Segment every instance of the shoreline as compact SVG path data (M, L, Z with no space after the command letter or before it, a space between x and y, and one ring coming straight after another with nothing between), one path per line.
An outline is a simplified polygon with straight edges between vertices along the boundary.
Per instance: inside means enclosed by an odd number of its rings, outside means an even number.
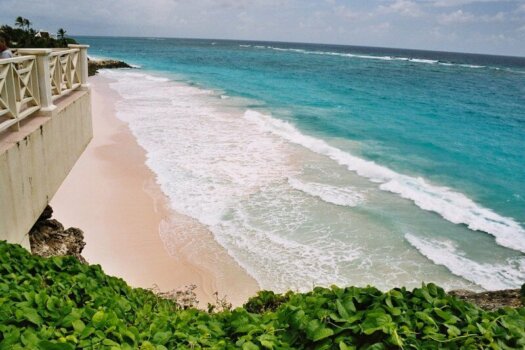
M173 211L166 196L162 192L151 169L147 167L145 150L140 146L126 123L116 117L116 104L122 98L109 87L110 79L105 77L91 77L94 137L50 203L54 210L54 217L66 226L78 227L84 231L86 244L83 255L90 264L100 264L106 273L122 278L133 287L152 288L156 286L163 292L181 288L193 284L197 286L196 293L201 306L215 301L215 291L221 299L224 295L234 306L242 304L259 289L257 282L242 269L214 239L210 231L195 220Z

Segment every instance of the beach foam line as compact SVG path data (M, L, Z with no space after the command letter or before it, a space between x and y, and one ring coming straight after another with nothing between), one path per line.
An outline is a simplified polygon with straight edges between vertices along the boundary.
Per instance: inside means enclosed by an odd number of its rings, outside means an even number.
M425 239L409 233L405 235L405 239L424 256L436 264L444 266L454 274L472 282L482 287L487 290L497 290L513 288L518 288L522 285L525 274L525 257L508 259L503 264L479 263L466 257L462 251L459 251L453 242L449 240Z
M292 188L305 193L311 196L316 197L327 203L343 206L354 207L358 205L365 200L364 195L358 192L355 188L350 186L340 187L314 182L304 182L294 178L288 178L288 183Z
M235 250L228 250L228 253L238 261L246 261L246 255L251 257L250 263L242 265L250 275L258 281L262 288L270 288L277 292L285 292L289 290L307 291L314 286L328 286L332 284L343 285L349 283L340 269L362 258L364 254L361 249L350 242L345 242L327 237L322 231L315 237L303 243L284 236L280 232L269 229L261 229L251 224L252 220L243 207L237 207L233 216L239 218L237 222L225 221L219 226L214 228L217 241L225 247L236 246ZM238 231L242 230L243 234L239 236Z
M244 115L245 118L254 122L262 129L282 137L290 142L300 145L312 151L326 156L361 176L379 184L381 190L397 194L406 199L410 200L417 206L424 210L437 213L445 219L455 224L463 224L473 231L482 231L495 237L496 243L504 247L523 252L525 253L525 229L518 224L514 219L502 216L487 208L481 206L463 194L452 190L447 187L430 184L424 179L400 174L388 168L358 157L329 145L324 141L311 136L304 135L290 123L276 119L271 116L252 110L247 110Z
M109 85L124 98L116 106L117 117L128 123L139 144L146 150L147 164L154 172L163 192L168 196L172 208L177 212L197 220L208 228L217 242L264 288L284 292L290 289L310 290L313 285L347 284L347 280L342 270L362 254L356 243L330 238L330 227L319 226L312 237L303 241L282 233L297 230L308 221L300 202L308 196L291 189L286 180L299 174L290 159L290 143L278 136L260 130L257 125L243 117L243 109L234 110L222 109L220 96L217 92L152 76L143 72L121 71L103 71L103 75L116 80Z

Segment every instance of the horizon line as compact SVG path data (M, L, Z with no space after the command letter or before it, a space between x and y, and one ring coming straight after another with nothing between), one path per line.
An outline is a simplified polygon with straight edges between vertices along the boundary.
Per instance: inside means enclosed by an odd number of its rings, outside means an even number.
M113 35L102 35L77 34L73 35L68 35L68 37L89 37L112 38L144 39L152 38L155 39L201 40L234 41L238 41L262 43L267 42L272 43L295 44L318 45L332 46L351 47L374 48L381 49L404 50L441 53L463 54L485 56L492 56L525 59L525 56L519 56L503 54L499 54L475 52L468 52L452 51L433 49L424 49L400 47L377 46L350 44L326 43L307 42L297 41L267 40L241 39L208 38L196 37L178 37L156 36L135 36Z

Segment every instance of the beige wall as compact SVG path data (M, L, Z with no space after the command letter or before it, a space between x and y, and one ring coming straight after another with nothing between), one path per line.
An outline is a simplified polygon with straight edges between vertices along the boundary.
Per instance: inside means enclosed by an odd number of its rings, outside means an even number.
M56 102L57 108L52 112L45 114L38 114L26 119L18 132L4 132L0 134L0 240L6 240L12 243L19 243L29 249L28 232L36 221L92 138L91 99L89 90L85 91L76 91Z

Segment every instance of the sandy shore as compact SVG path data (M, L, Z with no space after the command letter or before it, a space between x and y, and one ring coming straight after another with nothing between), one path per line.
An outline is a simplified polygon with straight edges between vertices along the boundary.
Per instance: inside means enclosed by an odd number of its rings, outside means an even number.
M217 292L235 305L241 304L258 289L257 283L215 242L210 232L197 222L170 209L167 199L155 181L155 175L145 164L145 152L137 143L127 125L115 116L115 104L121 97L109 88L109 79L98 76L91 78L94 134L94 138L50 203L54 209L54 217L67 227L72 226L82 229L85 234L86 247L82 255L92 264L100 264L106 273L123 278L132 286L150 288L157 285L163 292L192 284L197 285L197 293L201 306L205 306L207 302L215 300L213 293Z

